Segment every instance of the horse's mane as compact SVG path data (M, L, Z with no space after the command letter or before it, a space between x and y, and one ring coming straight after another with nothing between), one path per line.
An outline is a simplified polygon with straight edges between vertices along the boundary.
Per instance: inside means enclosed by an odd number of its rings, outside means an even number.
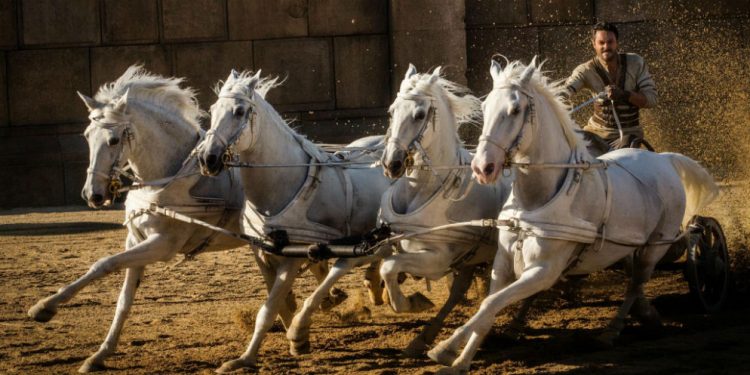
M526 85L526 89L530 88L533 93L544 96L555 116L562 124L563 131L570 142L572 148L585 149L586 145L581 134L576 131L579 127L571 117L569 111L570 107L566 99L566 89L564 80L560 80L554 81L547 77L542 69L543 62L537 64L534 59L530 65L534 68L531 78ZM514 85L519 85L520 77L527 67L519 61L514 61L507 64L500 73L495 82L495 86Z
M132 65L115 81L102 85L95 96L96 100L103 103L109 103L120 98L127 92L129 102L141 103L153 107L157 107L173 116L177 116L184 119L197 130L200 130L200 119L205 115L198 105L195 91L190 87L183 88L179 86L185 80L181 78L168 78L148 72L140 65Z
M463 86L448 80L441 76L437 80L434 84L430 84L431 73L418 73L402 81L399 92L405 94L411 91L415 94L427 94L433 96L437 96L434 91L436 86L442 89L444 95L447 99L457 124L461 125L469 123L480 123L482 118L481 100L470 94L470 90Z
M250 89L253 80L258 79L254 86L254 90L261 99L255 101L256 108L260 108L267 113L271 121L278 124L292 136L303 144L303 148L309 153L316 153L315 157L319 160L327 160L325 152L317 145L305 137L294 130L287 121L283 119L276 109L265 99L266 94L272 89L282 85L284 81L279 81L279 78L274 76L258 77L256 78L252 71L243 71L235 78L230 78L226 81L219 81L214 90L217 96L223 93L238 93L253 99L253 93Z
M255 73L249 70L245 70L239 74L237 78L230 79L226 81L221 80L217 82L214 88L214 91L217 96L223 92L228 93L238 93L251 98L253 94L249 88L251 82L254 78ZM280 81L278 77L274 76L267 76L265 77L260 77L254 85L254 91L264 98L270 90L282 85L284 81Z

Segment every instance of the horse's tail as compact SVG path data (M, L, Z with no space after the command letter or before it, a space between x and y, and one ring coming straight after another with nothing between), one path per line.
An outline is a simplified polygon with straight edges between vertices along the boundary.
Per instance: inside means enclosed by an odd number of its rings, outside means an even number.
M719 189L711 175L697 162L690 158L680 154L674 153L662 153L668 157L680 176L686 195L686 208L682 223L684 227L697 212L710 203L719 195Z

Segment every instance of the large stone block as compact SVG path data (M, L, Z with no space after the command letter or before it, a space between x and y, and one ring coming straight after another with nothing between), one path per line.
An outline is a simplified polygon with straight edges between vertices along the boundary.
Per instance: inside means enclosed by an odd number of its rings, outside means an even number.
M11 125L43 124L78 122L85 122L87 117L85 107L77 104L79 100L75 91L90 92L89 49L75 49L35 50L10 52L8 59L9 103Z
M528 12L526 0L466 0L466 21L467 27L506 25L524 25L528 23Z
M91 49L91 71L92 91L96 92L102 84L116 80L130 66L136 64L142 64L145 68L151 72L165 76L171 76L171 55L167 47L163 45L151 45L147 46L100 47Z
M466 34L464 30L427 30L423 31L399 32L392 33L392 92L397 92L409 63L415 64L419 72L424 72L438 66L443 66L443 71L448 79L466 85L466 70L467 66L466 57L467 46L466 41Z
M186 85L198 90L198 98L202 108L206 109L217 99L213 93L213 88L218 81L225 79L233 68L239 71L253 69L253 55L252 42L224 42L220 43L210 43L194 45L183 45L175 47L175 75L187 78Z
M163 24L163 35L165 40L170 41L205 40L216 40L226 38L226 0L194 0L190 1L174 0L162 0Z
M86 205L85 201L81 198L81 191L86 179L86 170L88 166L88 162L84 161L73 161L69 162L64 162L63 166L64 182L64 205Z
M7 126L8 124L8 103L7 90L6 67L6 62L4 54L0 53L0 127Z
M520 60L527 65L534 56L539 54L539 40L538 29L534 27L526 28L478 29L467 31L467 58L468 62L467 75L469 87L473 90L476 95L483 95L489 92L492 86L492 79L489 72L490 62L493 55L500 54L506 57L511 61ZM505 65L504 59L497 57L498 61Z
M17 45L17 27L16 18L17 20L16 12L15 1L11 0L2 0L0 3L0 49L5 48L15 48Z
M593 0L530 0L531 17L532 23L558 23L581 22L589 22L594 18Z
M278 75L286 78L284 85L270 92L268 96L269 102L280 110L304 110L333 109L334 103L333 71L331 39L306 38L255 42L255 66L266 74Z
M311 35L341 35L387 33L388 29L387 0L310 0L308 21Z
M23 42L26 46L59 44L74 45L92 45L100 43L99 0L22 0Z
M454 0L411 0L407 1L399 0L391 0L391 30L396 31L425 30L435 30L464 29L465 5L464 1Z
M545 61L544 70L550 72L549 76L555 79L562 79L568 77L578 65L592 59L595 54L590 41L590 26L585 26L557 26L541 28L539 34L540 58Z
M229 35L231 40L248 40L306 36L308 31L307 6L307 0L278 0L274 1L260 0L228 0Z
M388 68L389 60L388 38L384 35L374 35L376 36L340 37L334 39L336 90L336 100L337 108L350 108L383 107L388 106L390 95L390 76Z
M59 166L48 166L0 166L0 179L8 182L3 185L2 194L0 194L0 208L5 209L19 207L60 206L65 204L63 176L63 169Z
M112 0L104 0L103 4L104 8L104 18L103 39L105 43L138 43L159 42L158 6L157 0L132 0L128 1Z
M595 0L595 15L597 20L607 22L627 22L648 20L663 19L669 18L671 14L670 1L627 0Z

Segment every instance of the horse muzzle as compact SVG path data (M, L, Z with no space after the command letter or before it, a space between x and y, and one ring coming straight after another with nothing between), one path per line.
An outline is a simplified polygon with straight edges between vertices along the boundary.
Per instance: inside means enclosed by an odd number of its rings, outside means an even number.
M199 159L200 170L202 175L207 176L215 176L219 174L223 170L224 166L223 154L211 153L204 153Z
M382 161L383 168L385 176L390 178L395 179L399 178L403 176L406 170L406 160L407 154L402 150L397 150L391 153L384 154Z

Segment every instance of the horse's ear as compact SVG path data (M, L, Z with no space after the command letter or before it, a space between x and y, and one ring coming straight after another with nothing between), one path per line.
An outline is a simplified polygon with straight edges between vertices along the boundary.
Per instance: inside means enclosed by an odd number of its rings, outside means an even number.
M532 60L529 65L532 66L536 68L538 67L537 58L538 60L538 55L535 55L532 59Z
M81 98L85 105L88 109L89 112L93 111L94 109L101 108L103 105L92 98L81 93L81 92L77 91L78 96Z
M231 69L231 75L233 79L235 79L239 78L240 75L241 74L234 69Z
M128 88L123 95L122 95L114 102L113 107L114 111L119 112L124 112L125 108L127 107L127 103L129 94L129 88Z
M408 79L416 74L417 74L417 70L415 66L414 65L410 63L405 75L404 79Z
M439 66L435 68L432 73L429 80L430 84L434 84L439 79L441 71L441 67Z
M525 86L531 79L535 70L535 60L533 60L532 63L525 68L520 77L519 83L521 86Z
M492 58L491 62L490 73L493 80L498 80L502 73L502 68L498 62Z

